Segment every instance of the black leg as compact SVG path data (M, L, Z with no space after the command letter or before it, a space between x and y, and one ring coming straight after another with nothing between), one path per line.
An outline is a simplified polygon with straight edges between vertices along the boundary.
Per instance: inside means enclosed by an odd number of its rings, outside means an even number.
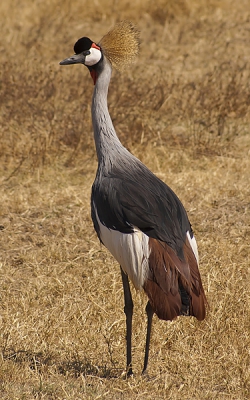
M148 317L147 326L147 330L146 341L145 352L144 365L143 369L142 374L144 374L147 368L148 362L149 353L150 339L151 334L152 320L154 312L149 301L148 302L146 307L147 319Z
M127 376L129 376L133 374L132 367L132 353L131 346L132 326L133 304L130 288L128 277L121 268L121 272L123 285L124 293L124 301L125 305L124 310L126 317L126 329L127 359Z

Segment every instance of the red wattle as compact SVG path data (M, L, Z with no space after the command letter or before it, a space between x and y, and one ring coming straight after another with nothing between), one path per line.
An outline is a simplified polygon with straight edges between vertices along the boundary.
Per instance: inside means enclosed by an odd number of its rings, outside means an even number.
M97 76L97 74L95 70L91 70L90 73L93 80L94 86L96 84Z

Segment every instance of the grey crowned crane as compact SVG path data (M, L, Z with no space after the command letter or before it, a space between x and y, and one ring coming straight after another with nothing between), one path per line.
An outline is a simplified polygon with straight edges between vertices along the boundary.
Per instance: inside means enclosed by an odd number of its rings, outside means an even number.
M199 321L205 318L206 299L198 267L198 253L196 241L184 206L174 192L123 146L117 136L108 110L107 101L108 90L113 66L118 68L131 62L138 53L139 45L139 33L132 23L124 21L115 25L113 29L105 35L98 44L86 37L79 39L74 46L74 55L60 62L61 65L81 63L88 67L95 86L92 101L92 119L98 163L96 177L92 187L91 204L91 214L95 230L101 243L105 245L120 264L124 293L126 322L127 360L127 376L132 374L132 361L131 344L133 303L129 283L129 278L137 290L144 290L149 299L146 307L147 319L147 331L143 372L147 370L152 319L154 313L162 320L172 320L181 315L196 317Z

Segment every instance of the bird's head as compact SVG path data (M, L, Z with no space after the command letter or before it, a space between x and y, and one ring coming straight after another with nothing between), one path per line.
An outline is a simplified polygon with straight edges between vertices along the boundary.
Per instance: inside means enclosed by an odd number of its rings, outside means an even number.
M101 40L98 45L87 37L80 38L74 45L74 55L60 62L60 65L67 65L81 63L88 67L94 83L95 84L98 77L97 67L101 62L104 56L108 59L112 66L118 69L122 68L133 61L139 50L139 33L135 26L130 21L123 21L116 24Z
M75 43L74 48L75 54L72 56L60 62L60 65L65 65L76 64L78 63L83 64L89 68L94 84L95 84L97 77L96 72L94 66L96 66L102 58L102 53L101 48L87 37L82 37Z

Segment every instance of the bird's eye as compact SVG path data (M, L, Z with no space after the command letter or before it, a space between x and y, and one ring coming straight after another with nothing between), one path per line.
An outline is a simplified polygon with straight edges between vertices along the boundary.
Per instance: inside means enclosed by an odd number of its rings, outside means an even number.
M82 53L86 56L91 54L90 50L87 50Z

